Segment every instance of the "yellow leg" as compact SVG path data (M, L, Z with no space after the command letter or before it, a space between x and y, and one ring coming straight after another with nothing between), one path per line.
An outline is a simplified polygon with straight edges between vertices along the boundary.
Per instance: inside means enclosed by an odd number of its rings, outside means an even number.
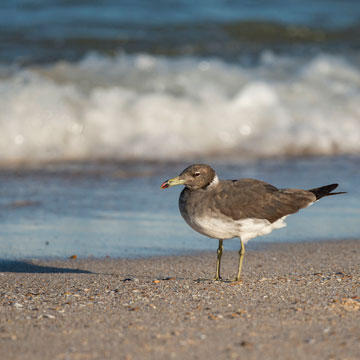
M239 251L239 263L238 272L236 277L234 281L240 281L242 266L242 264L245 252L245 247L243 242L240 238L241 247Z
M221 279L220 273L221 255L222 257L223 247L223 240L219 240L219 245L217 251L216 271L216 274L214 280L217 281Z

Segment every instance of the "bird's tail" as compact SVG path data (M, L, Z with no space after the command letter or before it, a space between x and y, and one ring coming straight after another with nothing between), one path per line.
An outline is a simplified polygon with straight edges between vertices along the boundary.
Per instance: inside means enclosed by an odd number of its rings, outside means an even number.
M326 196L330 196L334 195L343 194L347 192L337 192L333 193L332 191L338 187L338 184L331 184L329 185L307 190L311 192L316 196L316 198L317 200L321 198Z

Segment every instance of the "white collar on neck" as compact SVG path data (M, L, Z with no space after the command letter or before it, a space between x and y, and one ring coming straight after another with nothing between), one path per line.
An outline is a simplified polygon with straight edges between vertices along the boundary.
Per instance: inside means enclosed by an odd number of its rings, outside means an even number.
M210 183L206 188L206 189L210 189L215 186L219 183L219 179L217 175L215 174L214 178L213 179Z

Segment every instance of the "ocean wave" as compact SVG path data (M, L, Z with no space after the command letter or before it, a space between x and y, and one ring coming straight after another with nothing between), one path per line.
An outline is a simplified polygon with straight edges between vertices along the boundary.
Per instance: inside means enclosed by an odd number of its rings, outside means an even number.
M73 63L64 61L45 66L34 66L18 69L7 65L0 68L0 163L17 161L85 160L102 158L121 159L159 159L164 160L208 156L257 157L299 155L330 155L360 152L360 53L350 61L341 56L335 56L324 53L308 58L275 55L264 51L258 64L251 67L215 58L181 57L168 57L142 54L130 55L123 53L110 57L92 53L81 61Z

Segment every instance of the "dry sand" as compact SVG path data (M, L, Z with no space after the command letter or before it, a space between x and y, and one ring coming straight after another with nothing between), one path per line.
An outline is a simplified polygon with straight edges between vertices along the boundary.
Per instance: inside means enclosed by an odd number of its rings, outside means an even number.
M360 241L352 241L268 245L261 250L246 251L243 271L243 282L235 284L211 281L217 253L135 260L92 259L43 262L44 261L0 263L0 360L17 359L256 359L360 359ZM223 275L229 277L235 275L238 255L225 250L223 257Z

